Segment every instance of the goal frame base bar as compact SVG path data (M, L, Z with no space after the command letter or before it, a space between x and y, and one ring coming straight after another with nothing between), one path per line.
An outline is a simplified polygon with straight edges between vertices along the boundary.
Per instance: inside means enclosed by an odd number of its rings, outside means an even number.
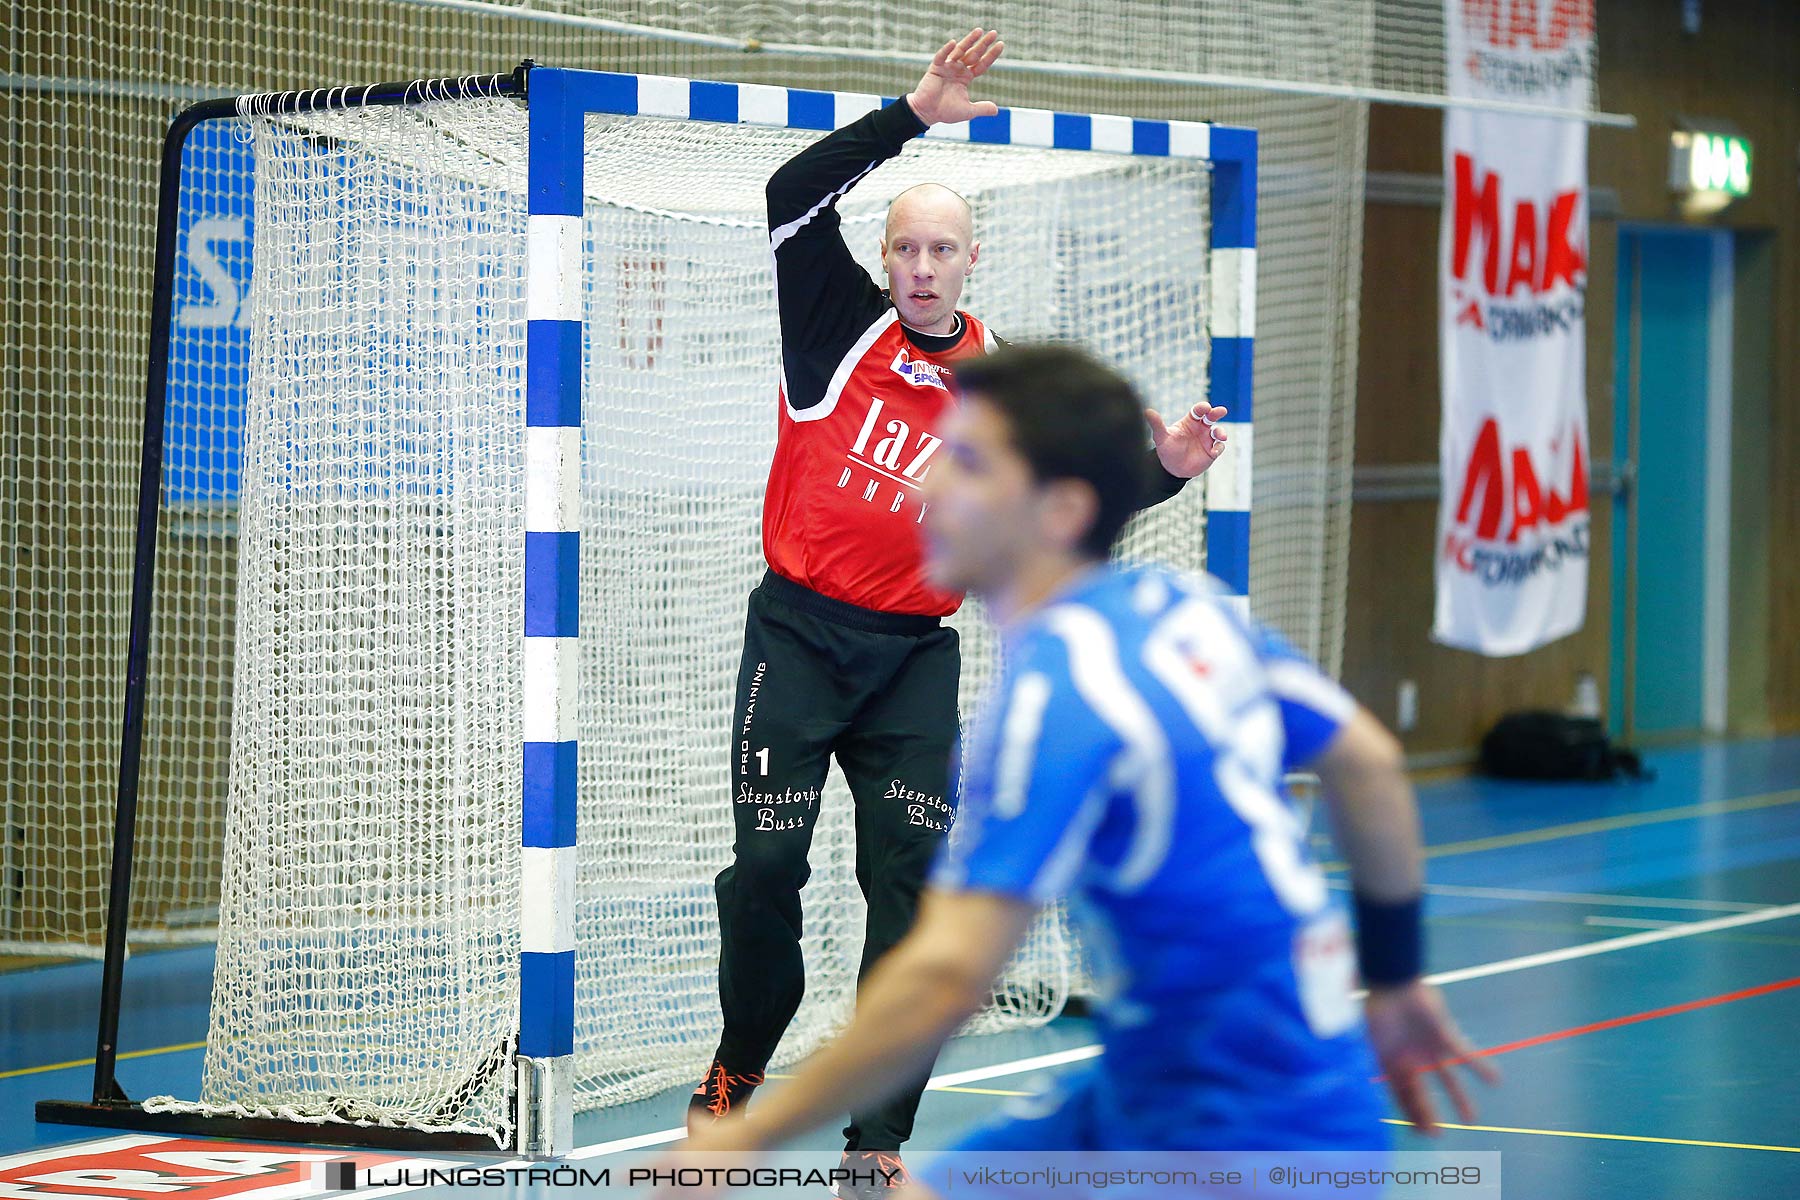
M151 1112L128 1100L93 1102L42 1100L35 1104L35 1118L39 1123L274 1142L390 1150L429 1150L464 1153L509 1153L488 1136L464 1132L437 1132L408 1128L340 1122L309 1122L269 1118L236 1117L176 1112Z

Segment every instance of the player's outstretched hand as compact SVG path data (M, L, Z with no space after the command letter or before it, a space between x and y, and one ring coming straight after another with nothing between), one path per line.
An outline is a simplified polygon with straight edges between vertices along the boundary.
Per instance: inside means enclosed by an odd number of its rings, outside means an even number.
M946 43L936 54L916 88L906 99L924 125L961 122L977 116L991 116L998 113L998 105L987 101L973 102L969 93L972 82L988 71L1003 53L1004 47L997 32L975 28L959 40Z
M1227 434L1218 426L1228 411L1223 407L1200 403L1172 424L1166 424L1157 410L1146 410L1145 416L1150 428L1157 456L1165 470L1176 477L1185 479L1199 476L1224 452Z
M1455 1069L1462 1065L1492 1086L1501 1078L1493 1065L1475 1056L1475 1048L1461 1035L1436 989L1419 979L1408 984L1370 989L1365 1004L1365 1019L1370 1039L1386 1082L1405 1118L1426 1135L1438 1133L1436 1107L1426 1082L1435 1073L1464 1124L1474 1122L1475 1109Z

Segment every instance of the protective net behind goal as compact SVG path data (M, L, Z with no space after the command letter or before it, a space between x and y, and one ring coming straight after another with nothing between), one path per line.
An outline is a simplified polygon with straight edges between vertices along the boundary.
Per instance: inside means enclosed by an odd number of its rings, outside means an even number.
M525 109L509 100L244 118L256 160L252 357L241 419L228 819L213 1007L200 1108L212 1113L369 1121L510 1136L509 1064L518 1011L526 208ZM668 120L589 117L586 124L577 1011L578 1106L633 1100L698 1075L718 1035L715 875L729 860L732 832L728 726L747 596L761 574L760 501L777 429L778 340L762 192L770 172L817 133ZM848 244L873 269L886 200L915 181L943 181L970 198L983 254L963 303L1005 339L1079 341L1126 369L1156 407L1175 410L1205 395L1208 172L1199 162L920 140L859 184L841 205ZM800 1057L849 1015L863 931L850 796L835 772L822 802L804 901L808 995L776 1062ZM1005 974L979 1028L1046 1020L1060 1009L1079 968L1060 914L1049 915ZM1193 486L1134 523L1126 552L1194 568L1204 565L1205 488ZM973 604L963 610L965 715L990 669L993 645Z

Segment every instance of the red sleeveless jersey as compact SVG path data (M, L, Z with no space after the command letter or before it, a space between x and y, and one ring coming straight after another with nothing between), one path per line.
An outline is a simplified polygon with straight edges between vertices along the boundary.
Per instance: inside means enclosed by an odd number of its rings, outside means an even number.
M941 443L940 428L954 402L949 387L954 361L990 350L994 344L983 323L962 312L963 335L946 350L930 353L910 343L894 309L889 308L867 328L839 363L821 403L799 411L788 405L784 380L777 447L772 463L762 517L766 561L776 573L829 597L886 613L947 616L960 606L962 594L934 588L924 579L922 523L927 505L919 494Z

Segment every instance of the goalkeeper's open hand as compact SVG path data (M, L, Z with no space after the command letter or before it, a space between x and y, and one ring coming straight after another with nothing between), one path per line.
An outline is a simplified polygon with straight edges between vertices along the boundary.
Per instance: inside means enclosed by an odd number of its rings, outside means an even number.
M997 32L975 28L959 40L946 43L936 54L916 88L905 98L915 114L926 126L965 121L977 116L991 116L998 113L998 105L988 101L972 102L969 92L971 83L985 73L1003 53L1004 47Z
M1172 424L1166 424L1157 410L1146 410L1145 416L1150 428L1157 456L1164 469L1175 477L1186 479L1200 475L1224 452L1227 434L1218 424L1226 416L1226 408L1202 403L1196 405Z

